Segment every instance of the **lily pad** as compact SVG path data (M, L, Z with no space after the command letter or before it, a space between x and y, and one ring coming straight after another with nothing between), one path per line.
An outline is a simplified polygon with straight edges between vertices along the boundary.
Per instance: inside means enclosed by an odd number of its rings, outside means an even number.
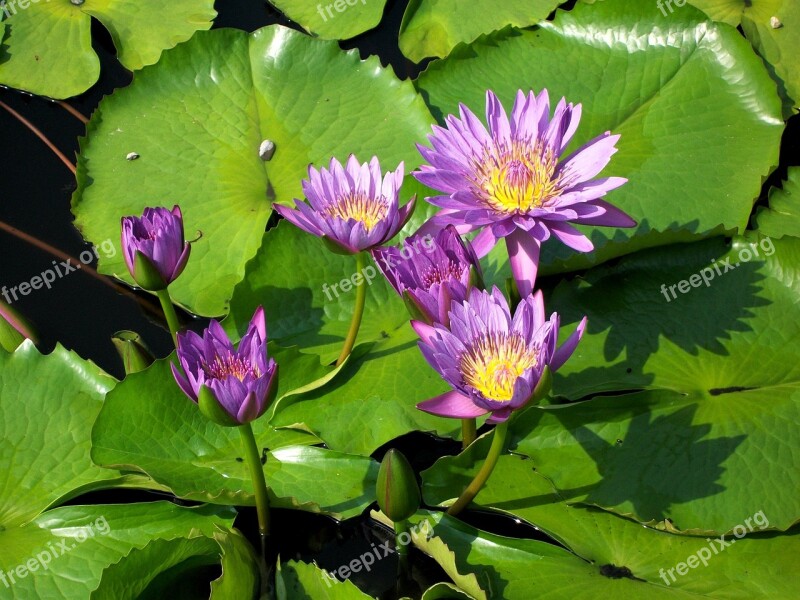
M278 427L307 427L325 441L328 447L340 451L368 456L381 446L395 438L415 430L429 431L444 436L457 437L460 432L460 422L427 414L417 409L415 404L448 391L448 386L428 364L417 347L417 338L410 326L405 325L393 333L386 339L361 349L330 383L312 392L288 398L278 404L271 425Z
M184 396L175 383L167 360L159 360L143 372L130 375L109 394L92 432L92 458L97 464L108 467L121 467L147 474L181 498L233 505L255 505L252 484L243 457L240 434L233 428L220 427L203 417L195 403ZM253 422L258 447L266 449L265 475L271 492L273 505L327 513L339 518L345 518L359 513L374 500L378 465L371 459L310 446L320 441L316 436L301 430L279 430L267 425L265 418Z
M174 0L164 4L153 0L93 0L89 2L66 0L18 0L4 3L7 33L0 44L0 83L36 94L57 98L73 97L89 89L100 76L100 61L92 48L91 21L95 17L109 31L117 48L119 61L128 69L135 70L157 62L163 51L189 39L196 31L209 29L216 14L213 0Z
M127 584L147 573L160 574L165 566L158 562L167 556L163 549L170 547L172 558L180 558L174 551L179 549L203 548L207 553L211 548L204 546L216 536L228 537L235 513L232 509L207 506L184 509L166 501L137 504L78 506L63 507L46 512L24 526L0 531L0 568L10 584L4 591L4 598L27 600L34 598L59 598L82 599L110 597L117 599L125 596L108 596L109 591L126 589L114 581L130 567L125 567L125 560L133 555L134 565L145 566L145 570L136 570L136 577L128 580ZM217 558L215 562L219 562L219 546L215 542ZM101 591L92 593L100 585Z
M688 0L714 19L727 23L735 27L740 25L758 53L768 65L772 76L778 82L781 95L785 101L785 115L787 119L793 113L792 109L800 108L800 72L796 58L800 52L800 6L792 0L703 0Z
M740 524L744 529L723 537L680 535L648 527L605 511L565 503L548 480L538 473L536 463L526 457L507 454L501 457L487 485L476 498L478 506L515 515L535 526L586 562L582 563L572 555L553 547L546 553L540 542L505 539L455 525L456 532L441 530L442 523L435 525L433 541L442 538L455 554L455 558L437 558L442 565L455 563L462 574L473 573L490 597L514 598L502 590L520 590L514 580L533 580L544 598L562 598L567 585L571 596L593 598L588 592L616 587L619 591L609 597L640 598L684 598L694 594L715 598L792 598L800 594L800 581L795 577L791 558L800 546L800 536L797 531L781 534L761 530L762 517L743 504ZM449 504L475 475L488 449L489 439L486 435L458 457L444 457L422 474L424 498L429 505ZM457 521L447 520L448 528ZM533 559L537 568L529 567Z
M552 100L564 97L583 106L583 115L571 149L608 130L621 135L619 150L603 174L627 177L629 182L609 195L608 200L633 216L640 224L635 229L583 228L597 249L592 254L579 254L556 242L544 244L542 274L581 268L649 246L719 234L721 230L743 230L763 180L777 163L783 123L779 98L763 64L738 32L725 25L709 22L701 12L687 5L654 28L652 19L659 18L654 3L608 0L591 5L578 3L571 12L559 11L554 21L543 22L531 31L505 30L455 50L449 57L430 66L420 77L417 83L437 119L457 111L459 101L482 115L487 88L495 91L509 110L518 89L548 89Z
M677 530L726 532L739 523L743 512L765 510L774 529L785 530L800 519L800 506L793 491L800 486L790 466L800 454L800 440L794 423L800 402L800 357L795 339L800 338L797 311L800 253L800 240L788 236L778 241L752 234L728 242L721 238L645 251L625 258L613 267L602 266L557 287L548 305L570 323L588 315L588 329L575 354L559 372L554 388L557 393L577 400L598 393L648 389L646 393L593 399L579 404L530 412L520 425L518 451L531 456L540 471L551 479L567 500L595 504L649 523L669 519Z
M0 462L3 466L4 484L0 496L0 529L17 526L29 521L45 510L91 490L115 487L152 487L148 478L96 467L89 459L91 427L103 404L103 398L116 382L96 366L59 346L49 355L42 355L30 341L25 341L12 355L0 350Z
M141 70L133 84L105 99L91 120L78 164L78 188L72 200L77 225L87 239L118 241L120 216L140 213L145 206L181 204L189 239L197 238L186 270L170 288L174 299L197 314L212 316L225 313L235 284L245 276L245 264L259 248L273 201L288 203L302 196L301 185L309 163L326 164L332 155L344 160L352 152L364 161L377 154L385 171L404 161L409 172L421 160L413 144L430 128L431 116L410 82L401 82L374 57L362 62L355 51L343 53L335 42L320 41L280 26L269 26L250 34L230 28L198 33L192 40L164 54L158 65ZM131 282L120 251L113 258L101 258L99 270ZM258 155L263 139L275 142L275 156L266 164ZM125 160L130 151L140 155L136 161ZM403 114L402 120L391 117L392 113Z
M501 3L490 0L473 0L468 7L456 0L411 0L406 9L401 26L399 40L400 48L404 55L416 63L428 57L446 57L458 43L470 43L481 35L511 25L518 27L525 27L533 25L543 20L560 4L560 0L507 0Z
M387 0L327 0L323 2L316 0L270 0L271 3L293 21L301 25L306 31L323 39L343 40L352 38L377 26L381 21Z
M758 229L761 233L772 238L778 239L784 236L800 237L800 167L789 168L787 180L783 182L782 188L771 188L769 195L769 208L759 207L756 217Z
M279 566L276 577L276 594L278 600L371 600L372 597L360 591L358 587L349 580L339 581L329 575L316 565L297 561L290 561Z

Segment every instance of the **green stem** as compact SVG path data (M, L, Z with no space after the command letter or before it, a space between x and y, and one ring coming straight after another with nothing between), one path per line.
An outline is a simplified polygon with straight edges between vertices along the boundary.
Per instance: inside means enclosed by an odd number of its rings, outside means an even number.
M250 422L237 427L241 434L246 461L249 468L255 495L258 520L263 552L266 539L269 534L270 524L269 503L266 482L261 458Z
M483 465L478 473L473 480L453 505L447 510L447 514L454 516L460 513L463 509L467 507L479 492L490 476L498 460L504 449L508 430L508 420L496 425L494 431L492 444Z
M164 289L156 292L162 307L173 341L177 348L177 334L180 328L180 324L169 294L168 289Z
M399 564L399 572L403 575L408 575L408 548L410 544L411 534L409 530L409 525L408 520L394 522L396 541L395 545L398 556ZM406 543L402 543L400 538L403 533L407 534L408 539Z
M467 419L462 419L462 448L465 449L476 439L477 427L475 418L469 418Z
M337 360L336 366L341 365L347 358L350 354L355 343L363 315L366 298L367 285L362 276L361 281L357 287L356 294L356 304L346 339L340 355ZM356 272L361 275L366 265L366 253L361 252L356 255Z

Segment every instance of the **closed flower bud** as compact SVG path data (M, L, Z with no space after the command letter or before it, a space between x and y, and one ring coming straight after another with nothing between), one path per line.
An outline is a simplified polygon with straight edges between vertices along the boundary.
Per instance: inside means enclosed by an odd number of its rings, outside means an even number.
M395 522L407 520L419 509L421 502L420 491L414 471L404 455L395 449L391 449L386 453L380 466L376 487L378 503L382 512Z

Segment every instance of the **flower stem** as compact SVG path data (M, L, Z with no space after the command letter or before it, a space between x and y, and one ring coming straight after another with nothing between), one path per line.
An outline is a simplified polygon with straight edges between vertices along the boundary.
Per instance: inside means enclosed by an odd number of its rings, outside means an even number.
M477 427L475 418L461 419L462 425L462 448L465 449L476 439Z
M447 510L447 514L454 516L458 514L471 503L471 502L480 491L488 479L497 463L499 457L504 450L508 429L508 421L496 424L491 446L483 465L478 473L473 480L453 505Z
M181 327L167 288L156 292L162 307L173 341L177 348L177 333Z
M265 477L260 455L252 428L249 422L238 427L241 434L245 456L250 472L255 495L259 527L262 544L262 555L266 545L266 539L269 534L270 525L269 504Z
M410 543L411 535L409 531L409 525L408 520L403 520L401 521L396 521L394 525L395 529L395 545L399 563L399 573L404 576L408 574L408 547ZM400 540L403 533L407 534L408 540L404 543Z
M356 304L346 339L340 355L337 360L336 366L341 365L347 358L350 354L355 343L363 315L366 299L367 285L362 276L362 279L356 290ZM355 255L356 259L356 273L361 274L365 267L366 263L366 252L360 252Z

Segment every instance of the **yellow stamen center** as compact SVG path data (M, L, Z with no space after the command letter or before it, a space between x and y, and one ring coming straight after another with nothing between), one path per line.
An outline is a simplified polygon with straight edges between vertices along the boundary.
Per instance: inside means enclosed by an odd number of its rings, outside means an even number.
M223 380L231 376L236 377L239 381L243 381L249 372L256 378L260 377L260 373L258 367L250 364L250 362L239 357L231 355L224 357L217 356L212 364L203 364L203 368L207 377L217 379Z
M357 195L349 195L339 199L338 202L327 207L326 214L331 217L337 217L346 221L352 219L363 223L367 233L378 223L384 219L388 212L388 204L382 199L378 200L366 196L362 194Z
M485 398L500 401L508 401L512 399L516 380L537 363L537 356L535 350L527 346L523 338L518 334L494 334L481 339L462 355L460 367L465 383L481 393Z
M448 261L446 265L437 265L430 268L421 273L420 278L425 290L429 290L434 283L440 283L454 279L460 280L463 273L468 267L466 265L458 264L452 261Z
M500 146L489 149L476 168L478 187L488 207L500 213L524 214L535 208L545 205L559 194L559 179L554 177L557 161L551 150L545 150L515 141L509 148Z

